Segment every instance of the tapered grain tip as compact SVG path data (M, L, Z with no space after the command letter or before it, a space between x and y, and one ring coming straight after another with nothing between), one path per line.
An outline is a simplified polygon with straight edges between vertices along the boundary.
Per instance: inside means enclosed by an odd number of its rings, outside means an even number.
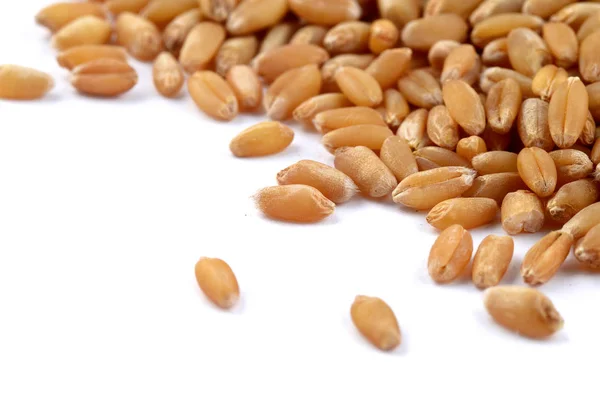
M391 193L397 184L396 178L388 168L372 150L363 146L355 147L342 147L335 152L335 158L334 163L336 168L344 173L352 179L360 190L362 194L370 197L377 198L383 197Z
M419 172L412 174L404 179L392 192L394 202L395 202L414 209L423 210L431 209L436 205L445 200L458 197L467 191L473 184L477 173L475 170L464 167L441 167Z
M23 100L35 100L43 97L56 86L54 78L47 74L30 68L13 65L0 65L0 99Z
M475 286L482 289L498 285L508 269L512 259L514 251L514 242L512 238L508 236L503 236L489 235L482 240L473 259L472 268L472 280Z
M600 225L596 225L580 240L578 242L575 248L574 253L576 258L587 266L594 268L600 268Z
M460 225L455 224L442 231L434 243L430 251L427 266L430 277L438 284L442 284L449 283L461 276L470 261L473 249L473 243L471 234Z
M262 122L248 128L243 131L231 140L230 149L233 154L238 157L259 157L278 153L284 150L292 143L294 136L293 130L284 124L277 122Z
M529 287L507 286L489 287L484 293L484 306L492 318L499 324L507 329L527 337L535 339L545 339L563 328L564 320L554 306L550 299L538 290Z
M221 76L211 71L201 71L195 73L189 77L187 84L190 95L200 110L216 119L227 120L233 119L238 114L238 104L234 93L231 87Z
M376 347L384 351L390 351L397 347L401 342L401 334L397 319L392 310L387 303L379 298L359 295L355 299L351 307L351 317L354 324L358 331L370 342Z
M307 160L302 160L280 171L277 175L277 180L280 185L303 184L316 188L327 198L337 204L342 203L347 201L357 193L358 189L350 177L338 170L330 166L315 161Z
M291 184L291 185L267 187L261 190L253 197L257 207L268 217L277 220L301 223L313 223L324 219L333 213L335 209L335 203L326 198L322 193L315 188L301 184Z
M195 274L198 285L203 292L214 304L223 309L228 309L235 305L239 298L239 286L235 275L229 265L221 259L215 258L202 257L195 265Z
M521 275L526 283L532 285L538 285L543 284L550 280L556 273L568 255L574 242L574 236L566 231L553 231L545 236L532 247L529 249L524 258L521 267Z
M36 23L46 27L52 31L56 31L76 19L85 16L95 16L101 18L105 18L105 12L101 4L86 2L73 3L63 2L57 2L46 7L39 11L35 16Z
M442 230L455 224L459 224L466 229L472 229L492 222L496 217L498 209L497 203L493 199L485 198L452 198L444 201L436 205L428 214L426 219L429 224L438 229Z

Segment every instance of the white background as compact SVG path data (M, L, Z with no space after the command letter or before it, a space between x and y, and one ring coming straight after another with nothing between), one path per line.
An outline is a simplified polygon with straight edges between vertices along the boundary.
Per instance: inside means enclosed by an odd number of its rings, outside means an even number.
M546 342L531 341L502 330L489 319L482 305L482 295L467 279L448 286L436 286L427 275L426 260L436 234L420 214L400 209L390 201L378 202L357 198L342 206L324 223L306 226L271 222L258 215L249 197L259 188L275 184L275 173L300 159L313 159L332 164L332 157L319 145L320 135L296 128L294 144L282 154L262 159L235 159L228 151L229 140L238 132L263 117L243 116L228 124L214 122L200 113L186 94L175 100L162 99L152 87L150 66L133 62L141 77L136 88L118 100L81 97L68 84L68 72L57 66L46 29L34 25L35 14L48 0L5 2L0 7L0 63L15 63L38 68L55 76L56 88L41 102L0 102L0 398L264 398L526 397L597 397L597 364L600 353L600 275L581 270L572 260L543 288L565 319L565 329ZM348 310L356 294L380 296L394 308L403 332L402 346L390 355L375 350L358 335L351 323ZM231 313L216 310L200 293L194 277L194 264L200 256L221 257L231 265L239 280L242 294L241 304ZM514 261L504 283L522 284L517 270L525 251L540 236L518 236ZM502 234L501 228L474 230L475 246L490 232Z

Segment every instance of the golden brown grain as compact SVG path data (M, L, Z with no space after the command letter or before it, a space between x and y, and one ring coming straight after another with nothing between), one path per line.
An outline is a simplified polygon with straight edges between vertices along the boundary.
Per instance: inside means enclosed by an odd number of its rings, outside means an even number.
M202 16L199 9L193 9L179 15L170 22L163 31L163 39L166 49L178 55L188 35L195 25L199 23L202 18Z
M405 178L393 191L393 201L407 207L419 210L425 210L430 209L439 203L445 200L458 197L471 187L475 178L476 174L475 170L463 167L442 167L434 169L415 173Z
M295 32L297 28L297 24L288 22L283 22L275 25L268 30L262 41L260 46L259 53L263 53L282 46L288 44L292 36Z
M335 74L340 67L345 66L350 66L365 70L370 65L375 58L375 56L371 54L364 54L360 55L354 54L343 54L334 57L324 63L321 70L323 79L324 87L332 91L339 92L340 90L334 78Z
M428 260L428 270L429 274L434 281L439 284L452 282L461 276L470 261L473 249L473 244L471 234L460 225L453 225L444 230L437 238L431 249Z
M465 131L468 135L478 135L482 133L486 126L486 116L484 107L479 97L473 88L463 81L459 80L447 81L443 86L443 98L449 112L452 117Z
M527 186L540 197L547 197L553 194L557 183L557 172L555 164L553 160L547 152L542 149L535 147L531 147L521 150L518 156L517 163L519 174Z
M237 65L248 65L256 54L258 49L258 39L254 36L245 36L241 37L236 37L225 40L219 49L214 59L215 67L215 71L222 76L226 75L230 68Z
M354 196L358 190L352 179L340 171L330 166L315 161L307 160L302 160L284 169L277 174L277 180L280 185L301 184L307 185L316 188L327 198L337 204L344 203Z
M576 30L580 27L583 22L592 15L600 12L600 4L592 2L581 2L568 5L562 8L550 17L550 21L555 22L562 22L566 23Z
M488 93L485 105L485 109L489 125L496 133L505 134L509 133L519 113L522 102L522 95L520 87L514 79L509 78L501 81L493 85Z
M199 11L201 11L203 16L214 21L219 22L225 21L229 15L239 2L238 0L199 0Z
M392 21L385 19L377 19L371 25L368 46L370 51L375 54L379 54L388 49L394 48L399 39L400 33Z
M328 31L323 41L323 44L330 54L351 53L362 53L367 51L368 49L371 24L360 21L347 21L338 24Z
M437 42L441 40L453 40L459 42L464 42L467 36L468 25L461 17L455 14L441 14L413 20L406 25L403 30L401 35L402 41L406 46L418 51L427 51Z
M97 59L80 65L73 69L71 79L71 84L80 92L86 94L95 96L112 97L120 95L130 90L137 84L138 76L135 70L125 62L114 59Z
M596 268L600 268L600 225L597 225L590 230L577 244L574 251L575 257L581 262L591 267Z
M79 46L73 47L61 52L57 56L57 61L59 65L70 70L71 70L77 66L97 59L108 58L122 61L126 61L127 56L124 48L120 46L106 45L83 45Z
M433 143L434 143L440 147L452 150L456 147L459 139L459 134L458 125L450 115L445 105L439 105L432 108L429 113L427 124L427 134Z
M226 76L226 80L235 94L241 109L246 110L255 110L262 104L262 84L255 71L250 67L246 65L236 65L229 69Z
M355 67L343 66L338 69L335 74L335 80L341 90L352 103L361 106L373 107L378 105L382 102L383 98L382 90L378 83L371 75L364 71Z
M335 154L335 167L350 177L356 184L363 195L375 198L383 197L390 194L393 190L397 183L396 179L392 173L370 148L362 146L340 148Z
M548 121L548 103L542 100L535 98L526 99L523 103L522 103L517 122L519 136L525 147L538 147L550 152L554 147L554 143L551 136Z
M492 67L496 67L511 68L510 61L508 54L508 42L507 38L501 38L490 41L484 48L481 56L482 62L485 66Z
M437 105L441 105L443 102L442 90L437 79L424 69L417 69L409 72L398 81L398 88L408 102L418 107L429 109Z
M553 160L557 170L557 180L559 186L577 180L584 178L591 174L593 170L593 163L585 153L581 151L573 149L564 149L550 152L549 154L552 159Z
M418 109L408 114L398 129L397 134L400 137L406 140L412 149L417 149L433 144L426 133L426 129L428 116L428 111L425 109Z
M48 74L31 68L15 65L7 64L9 65L0 65L0 98L16 100L31 100L41 98L54 87L54 79Z
M444 148L433 146L426 146L417 149L413 152L421 171L445 166L454 166L471 167L470 163L465 159L460 156L453 151ZM431 165L431 167L421 167L426 165Z
M303 45L298 44L296 45L285 45L271 50L261 54L255 58L253 65L259 75L264 78L267 83L273 82L274 80L285 72L305 65L314 64L321 64L328 60L329 56L326 50L318 46L309 44Z
M498 285L506 273L513 257L514 247L513 237L505 236L488 235L481 242L473 258L472 271L472 281L477 288L483 289Z
M105 18L105 13L101 5L94 3L73 3L61 2L49 5L38 12L35 17L37 23L46 27L52 31L58 31L64 26L77 19L83 16L95 16L101 18Z
M385 111L384 120L390 128L397 129L410 112L410 106L402 94L398 90L392 89L386 89L383 94L383 103Z
M525 13L539 16L545 19L549 18L553 14L559 11L564 7L568 5L577 1L578 0L525 0L523 5L522 10Z
M596 82L587 86L586 90L588 94L589 102L589 110L593 116L596 120L600 120L600 82Z
M526 253L521 266L521 274L525 282L531 285L537 285L545 283L551 279L556 273L568 255L571 248L574 242L574 237L565 230L560 231L555 231L548 234L539 241Z
M157 26L162 29L177 16L187 11L198 7L198 0L151 0L145 8L141 10L140 15L156 25Z
M397 49L385 50L374 60L369 65L365 70L369 74L377 81L382 89L386 89L395 85L400 77L409 69L412 56L412 51L407 48L399 48Z
M577 39L581 42L588 36L593 33L600 28L600 12L596 12L585 19L585 20L581 25L577 31Z
M543 39L547 44L548 48L554 59L557 66L564 68L568 68L577 62L579 45L577 37L572 28L567 24L558 22L554 23L550 22L543 25Z
M312 121L319 113L330 110L347 107L352 105L343 93L328 93L326 94L322 94L311 98L305 101L296 108L293 113L294 119L301 122L306 125L312 126Z
M364 195L376 198L385 196L392 192L397 183L396 179L391 172L372 150L366 147L359 146L357 147L348 147L339 149L335 154L335 167L350 177L356 184Z
M587 146L583 144L582 143L581 139L580 137L580 141L572 146L570 149L576 150L582 152L588 156L588 159L591 155L591 149Z
M445 61L448 56L453 50L461 45L460 43L452 40L442 40L435 43L429 50L427 59L432 68L438 71L442 71Z
M517 163L518 154L507 151L490 151L478 155L472 158L471 161L473 168L477 171L479 175L484 175L496 173L513 172L518 172Z
M533 193L526 190L521 190L507 194L502 202L501 215L502 227L507 233L512 235L524 233L534 233L540 230L544 223L544 211L542 201Z
M590 156L590 158L594 164L596 164L600 163L600 137L598 137L597 139L596 137Z
M110 23L104 19L91 15L87 15L78 18L70 22L57 31L52 38L52 46L59 50L66 50L72 47L83 45L98 44L106 44L110 39L112 31Z
M400 2L393 0L377 0L377 5L382 17L390 20L399 28L401 28L409 22L418 18L420 13L420 5L418 0L407 0Z
M367 124L355 125L344 127L331 131L323 136L322 143L328 151L334 153L336 149L343 147L350 147L363 146L375 150L380 150L386 138L393 136L392 131L386 126Z
M179 60L185 70L189 73L193 73L200 70L207 69L216 56L222 43L224 42L226 34L225 29L219 24L212 22L199 22L189 33L181 49ZM211 40L206 40L206 37L211 37Z
M596 137L596 124L591 112L588 111L588 113L585 125L579 140L581 144L588 146L594 144Z
M332 26L341 22L359 19L362 13L361 5L355 0L335 0L325 1L303 0L289 0L289 6L294 13L300 18L310 23L320 25Z
M479 47L483 47L492 40L506 36L515 29L522 28L528 28L534 30L539 30L545 21L541 18L536 16L512 12L494 15L487 18L476 24L471 32L471 39L472 43Z
M491 67L482 71L479 84L481 89L484 93L487 93L495 83L508 78L514 79L520 86L523 97L526 98L534 97L532 89L532 79L511 69L498 67Z
M472 85L479 80L481 65L481 61L474 47L468 43L457 47L452 50L445 59L443 68L440 79L442 83L452 80L464 80L467 84Z
M456 153L463 158L470 162L471 162L474 157L487 151L487 148L485 142L481 137L477 136L468 136L470 137L463 138L458 141L456 149Z
M545 101L549 101L558 86L567 80L568 76L567 71L554 65L550 64L540 69L536 74L532 82L532 89L533 93Z
M166 97L175 97L180 91L184 83L185 79L183 71L180 65L172 54L168 52L162 52L155 60L153 66L153 81L156 88L159 93Z
M143 8L147 6L150 0L107 0L103 2L105 6L108 11L115 16L123 12L131 12L136 13L140 12Z
M550 132L553 140L559 148L568 148L575 144L579 138L582 132L586 122L588 113L588 95L584 85L579 78L571 77L559 85L550 100L548 113Z
M272 26L276 24L284 17L288 10L288 0L245 0L240 3L230 14L226 24L227 31L233 35L244 35L256 32Z
M600 203L598 202L584 208L577 213L563 226L563 230L571 234L575 240L576 240L584 236L591 228L600 223Z
M511 13L520 12L523 5L524 0L485 0L470 14L469 21L473 26L486 19L491 16L506 13Z
M513 68L518 72L528 77L532 77L544 66L552 62L552 56L544 40L533 30L526 28L516 28L509 33L507 39L507 46L509 59Z
M463 193L463 197L481 197L494 199L497 203L501 203L507 194L522 189L527 188L518 173L505 172L480 176L475 179L471 188Z
M228 309L234 306L238 301L240 294L237 280L233 272L228 264L222 260L217 258L209 258L203 257L195 264L195 274L197 282L205 295L217 306L223 309Z
M290 40L289 44L311 44L319 46L322 46L324 38L328 30L324 27L316 25L305 25L296 31Z
M600 192L597 184L590 179L580 179L563 185L549 201L546 206L547 212L553 221L563 224L569 221L573 216L586 207L595 203L600 197Z
M312 64L290 70L278 77L267 90L264 97L263 104L267 114L271 119L278 120L284 120L289 118L297 107L305 101L319 93L321 88L321 76L319 68L315 64Z
M333 130L356 125L376 125L387 128L386 124L379 113L375 110L371 108L354 106L355 107L346 107L326 110L316 115L312 121L318 132L327 133Z
M538 339L547 338L563 328L564 321L549 298L536 289L525 287L511 286L490 287L485 291L484 304L488 312L497 323L507 329L529 338Z
M224 120L231 120L237 116L239 107L235 94L227 82L219 75L211 71L198 71L189 77L187 85L190 95L198 108L208 115L214 118Z
M272 219L292 222L305 223L313 223L321 221L331 215L335 209L335 204L324 196L320 191L313 187L301 184L294 184L290 185L267 187L259 191L254 197L257 207L268 217Z
M458 2L454 0L429 0L426 5L424 11L424 16L436 15L450 13L459 15L466 20L472 12L478 7L482 0L467 0Z
M162 36L156 25L141 16L128 12L124 12L119 15L116 22L116 31L118 43L125 47L130 54L135 58L142 61L151 61L162 51L163 47Z
M392 136L385 139L380 151L380 157L383 162L395 176L398 182L402 181L407 177L418 172L416 161L407 142L400 137Z
M431 209L426 218L427 222L434 227L440 230L446 229L452 225L457 224L468 230L490 223L494 220L499 209L496 201L488 198L453 198L441 202Z
M585 38L581 43L579 59L579 72L584 80L591 83L596 82L600 80L600 57L597 50L597 44L600 39L600 32L596 31Z
M229 149L237 157L258 157L275 154L284 150L292 143L294 136L293 130L287 126L278 122L263 122L252 126L244 130L231 140Z
M355 299L351 307L351 317L354 324L360 333L377 348L384 351L391 351L400 345L401 339L400 329L396 318L392 310L384 301L379 298L359 295Z

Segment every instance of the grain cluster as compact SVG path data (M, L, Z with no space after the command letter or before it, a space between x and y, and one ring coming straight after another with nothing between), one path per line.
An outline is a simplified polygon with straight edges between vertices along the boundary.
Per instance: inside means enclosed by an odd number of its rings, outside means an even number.
M128 56L153 64L153 82L160 96L181 97L184 86L200 111L216 120L231 121L244 112L264 111L269 120L248 127L231 140L230 149L235 157L256 158L284 152L297 134L286 122L294 120L322 135L322 146L332 154L330 165L306 159L275 172L277 185L260 189L254 197L257 207L269 218L298 223L319 223L355 195L392 201L400 207L427 212L426 221L441 232L430 251L427 269L435 283L451 283L470 271L474 285L486 290L484 305L498 324L531 338L543 338L559 330L564 322L549 300L535 288L499 286L511 263L515 238L547 228L551 230L524 255L520 271L525 284L540 285L552 279L571 250L586 267L600 267L600 130L595 126L600 119L600 1L531 0L110 0L53 4L38 12L36 21L50 30L59 65L71 71L71 84L79 93L114 98L134 88L139 74L128 64ZM357 296L350 314L359 331L378 348L388 351L400 344L400 330L392 309L378 297ZM28 100L42 98L55 85L51 76L27 67L3 64L0 68L0 98ZM203 258L195 269L200 287L213 302L225 309L233 305L240 293L231 268L221 260ZM488 236L476 247L468 230L499 221L507 236Z

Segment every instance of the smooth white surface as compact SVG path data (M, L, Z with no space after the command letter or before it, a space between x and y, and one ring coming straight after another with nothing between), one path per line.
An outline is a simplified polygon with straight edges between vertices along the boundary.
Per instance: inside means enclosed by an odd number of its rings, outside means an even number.
M139 86L118 100L85 98L75 93L68 83L68 72L57 66L47 32L33 23L33 16L48 0L9 2L0 6L0 63L15 63L44 69L56 78L56 88L41 102L0 102L0 398L271 398L559 397L597 398L599 334L600 275L579 270L571 259L553 281L543 287L565 319L565 329L549 341L535 342L514 335L493 324L482 307L482 294L467 280L447 286L435 286L427 275L426 260L436 234L419 213L400 209L390 202L376 202L358 198L338 208L332 218L318 225L300 226L269 221L257 214L249 197L259 188L274 184L277 171L305 157L332 164L332 157L320 146L318 134L298 130L293 146L280 155L254 160L233 158L227 144L237 132L262 118L242 116L230 124L215 123L199 112L186 94L177 100L162 99L152 87L150 66L133 62L140 74ZM395 353L385 355L368 345L353 328L348 311L356 294L380 296L392 306L402 327L403 343ZM200 255L225 258L237 274L242 293L242 303L231 313L219 311L204 298L195 283L193 267ZM504 283L522 284L517 270L523 253L539 236L520 236L516 238L516 255ZM490 232L503 234L500 228L474 230L475 246Z

